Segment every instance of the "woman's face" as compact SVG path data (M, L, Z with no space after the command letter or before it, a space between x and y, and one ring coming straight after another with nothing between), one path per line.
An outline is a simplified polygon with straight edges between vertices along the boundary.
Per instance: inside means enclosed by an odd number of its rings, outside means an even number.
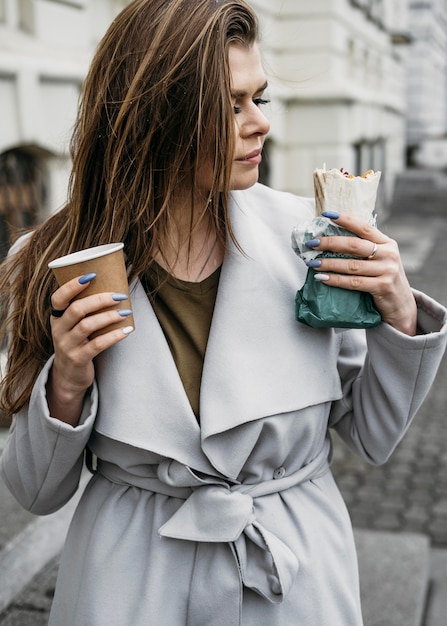
M262 159L261 153L265 138L270 128L270 124L261 108L269 102L265 99L264 93L267 88L267 80L262 65L260 51L256 44L248 48L236 45L231 46L229 50L229 62L231 77L231 92L235 117L235 150L230 185L232 189L247 189L257 182L259 174L259 165Z
M231 78L231 93L234 111L235 137L235 152L233 160L230 184L230 189L247 189L257 182L259 174L259 165L262 159L261 153L266 135L270 129L270 125L262 110L263 105L269 103L264 98L264 93L267 87L267 81L262 65L258 45L249 48L233 44L229 49L229 62ZM198 174L198 186L207 193L211 187L212 177L212 168L210 163L205 161L200 168Z

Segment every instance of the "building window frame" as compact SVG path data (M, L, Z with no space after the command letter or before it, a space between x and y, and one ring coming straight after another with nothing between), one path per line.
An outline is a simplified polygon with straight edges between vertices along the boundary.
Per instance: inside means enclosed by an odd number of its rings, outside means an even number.
M47 0L56 4L60 4L72 7L72 8L81 9L85 9L86 7L86 0Z
M365 16L369 20L376 24L379 28L383 30L385 29L384 18L384 0L350 0L350 4L355 8L359 9Z

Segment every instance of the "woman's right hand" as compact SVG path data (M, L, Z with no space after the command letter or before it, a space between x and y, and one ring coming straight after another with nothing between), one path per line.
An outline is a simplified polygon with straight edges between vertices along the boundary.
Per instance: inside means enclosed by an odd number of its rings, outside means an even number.
M90 339L89 338L93 333L115 323L132 312L127 309L107 309L122 300L125 306L127 298L126 294L100 293L72 300L86 289L95 276L91 274L69 281L60 287L51 296L51 308L64 313L57 317L51 315L50 322L54 348L54 360L47 384L47 399L51 416L74 426L79 422L85 394L93 383L95 374L93 360L101 352L122 340L133 330L132 326L115 329Z

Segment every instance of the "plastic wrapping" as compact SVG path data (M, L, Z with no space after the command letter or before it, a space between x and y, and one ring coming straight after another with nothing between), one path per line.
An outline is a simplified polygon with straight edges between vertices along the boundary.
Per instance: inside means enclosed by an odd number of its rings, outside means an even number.
M331 257L350 258L346 255L330 252L321 252L305 247L306 241L326 236L357 236L340 227L329 219L320 215L324 211L334 211L357 216L375 225L376 219L374 213L375 203L380 176L380 172L369 171L361 177L352 177L342 170L323 170L314 171L314 181L317 216L310 222L302 226L296 226L292 232L292 246L296 253L305 261L317 258ZM295 316L298 321L315 328L374 328L380 324L381 316L374 306L372 296L368 293L328 286L314 278L315 269L309 268L304 285L296 292L295 305Z

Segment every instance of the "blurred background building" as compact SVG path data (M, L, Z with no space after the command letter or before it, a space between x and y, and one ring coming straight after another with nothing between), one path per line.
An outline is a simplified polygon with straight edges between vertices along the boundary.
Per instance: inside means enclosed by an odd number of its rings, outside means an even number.
M381 198L383 204L391 194L395 174L404 167L406 110L405 49L409 41L409 7L407 2L390 0L308 0L297 2L290 0L274 4L268 0L252 0L263 19L267 58L277 79L272 81L276 103L279 93L279 105L274 106L271 143L272 161L271 173L273 186L285 187L302 194L312 193L312 171L317 167L341 167L357 175L370 168L382 171Z
M408 99L407 122L407 139L408 161L410 165L447 169L447 135L446 131L447 105L447 2L443 0L431 0L423 2L411 2L410 25L412 40L407 61L407 87Z
M66 197L69 169L68 145L75 116L80 88L96 44L117 12L126 4L126 0L0 0L0 257L4 256L15 228L35 224L63 205Z
M392 196L396 176L408 166L447 167L447 0L412 1L407 0L250 0L261 19L267 73L270 81L272 131L266 146L262 179L274 187L312 196L312 172L317 166L342 167L357 174L369 168L379 169L384 173L379 202L384 209ZM14 228L34 224L62 206L65 200L70 166L68 146L81 84L96 44L115 15L129 0L0 0L0 256L4 256Z

